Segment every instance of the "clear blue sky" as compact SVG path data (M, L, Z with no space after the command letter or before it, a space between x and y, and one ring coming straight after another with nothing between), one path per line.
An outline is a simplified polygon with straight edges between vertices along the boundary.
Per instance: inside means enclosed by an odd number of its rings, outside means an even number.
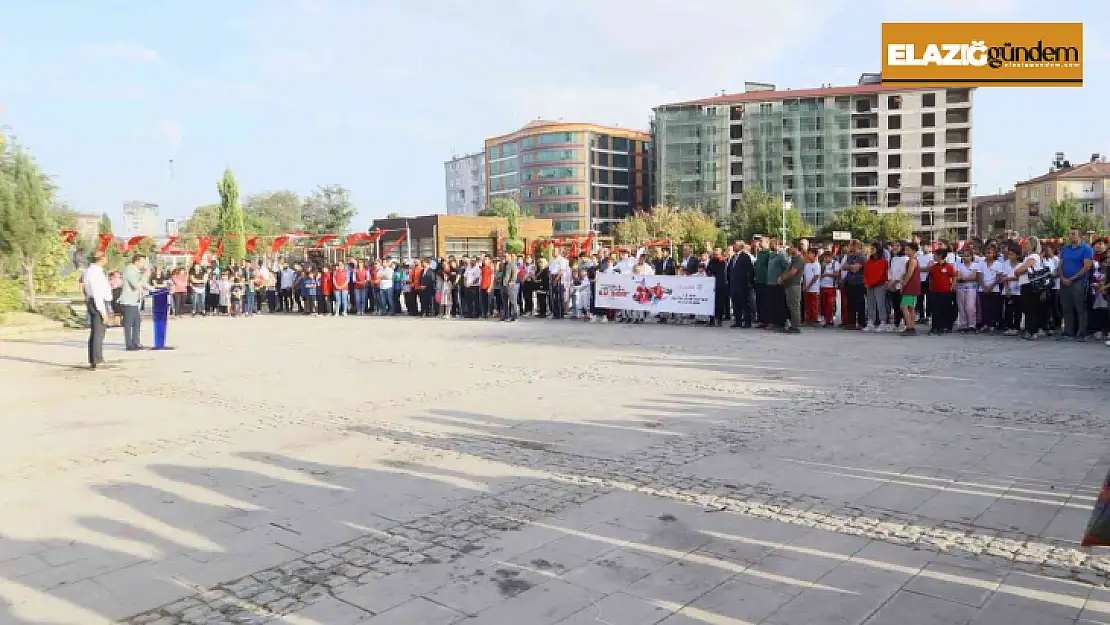
M479 150L485 136L509 132L538 116L645 128L653 105L742 90L743 81L764 81L788 88L854 83L860 73L880 69L882 21L1085 21L1086 86L1081 89L980 89L976 95L973 179L980 194L1044 171L1057 149L1083 161L1093 152L1110 153L1110 3L1102 1L1043 2L1039 0L776 0L562 0L553 3L512 0L259 0L211 1L44 0L0 3L0 124L9 125L60 183L63 198L80 211L109 213L118 223L121 201L138 198L163 204L163 216L188 215L195 206L216 201L216 182L226 164L234 168L244 194L279 188L305 193L321 182L348 186L360 211L351 227L361 228L385 213L421 214L443 210L443 163L452 153ZM172 157L176 173L171 187L168 162Z

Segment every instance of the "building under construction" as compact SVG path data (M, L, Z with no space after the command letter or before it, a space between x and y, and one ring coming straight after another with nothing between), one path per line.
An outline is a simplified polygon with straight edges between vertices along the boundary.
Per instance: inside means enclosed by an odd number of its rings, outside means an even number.
M975 220L971 214L971 121L972 89L915 89L882 87L877 75L864 74L857 85L798 90L776 90L772 84L747 83L743 92L656 107L653 125L657 166L657 195L666 203L704 207L724 218L738 204L745 189L757 188L793 203L805 221L820 230L835 212L860 203L879 213L901 207L913 217L915 230L927 237L942 231L966 239Z

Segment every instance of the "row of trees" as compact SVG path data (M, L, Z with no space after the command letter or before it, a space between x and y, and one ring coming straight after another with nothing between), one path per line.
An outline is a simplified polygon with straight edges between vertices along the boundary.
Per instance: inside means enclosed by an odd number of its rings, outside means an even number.
M312 234L346 233L356 211L348 190L341 185L320 185L306 197L302 198L295 192L287 190L269 191L248 196L243 199L240 209L244 232L248 235L275 235L288 231L302 231ZM220 235L235 224L223 222L221 215L229 198L225 198L230 170L218 184L221 199L220 203L197 207L182 227L182 234L199 235ZM234 204L239 205L237 184L235 190Z

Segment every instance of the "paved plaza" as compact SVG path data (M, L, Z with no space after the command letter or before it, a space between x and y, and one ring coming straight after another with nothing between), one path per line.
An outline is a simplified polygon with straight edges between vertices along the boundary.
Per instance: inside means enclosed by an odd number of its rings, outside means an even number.
M170 324L171 352L124 352L120 330L108 331L109 370L84 371L85 334L56 332L0 341L0 477L0 623L54 624L523 625L959 625L1050 625L1110 623L1110 552L1081 550L1077 544L1107 468L1109 351L1101 346L962 337L913 338L814 331L799 337L700 327L595 325L527 320L514 324L413 319L264 317L249 319L188 319Z

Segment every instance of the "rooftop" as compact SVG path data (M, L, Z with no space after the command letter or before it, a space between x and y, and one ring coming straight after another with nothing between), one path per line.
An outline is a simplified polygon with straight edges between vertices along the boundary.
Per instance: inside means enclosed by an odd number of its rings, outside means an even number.
M1021 185L1061 179L1092 179L1110 178L1110 163L1104 162L1089 162L1083 164L1055 170L1042 175L1016 184Z
M656 108L699 105L728 105L741 103L787 99L864 94L898 91L911 91L915 88L899 87L885 87L880 84L856 84L858 85L838 86L804 89L761 90L715 96L701 99L662 105Z
M582 122L569 122L538 119L530 122L516 131L502 135L489 137L485 140L487 144L508 140L540 133L544 131L587 131L613 135L640 140L650 140L650 133L642 130Z
M1015 195L1015 191L1009 191L1005 193L977 196L972 197L972 205L1009 201L1013 201Z

